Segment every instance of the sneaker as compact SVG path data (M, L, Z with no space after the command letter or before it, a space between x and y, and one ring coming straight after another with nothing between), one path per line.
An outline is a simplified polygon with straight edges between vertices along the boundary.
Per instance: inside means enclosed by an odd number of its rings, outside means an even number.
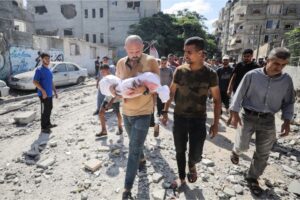
M99 110L97 110L92 114L94 115L98 115L99 114Z
M41 129L41 132L44 133L50 134L52 131L48 128L44 129Z
M116 135L122 135L123 134L123 130L120 126Z
M134 198L133 199L132 195L130 191L124 191L122 195L122 200L133 200Z
M55 124L51 124L47 127L50 129L58 126Z

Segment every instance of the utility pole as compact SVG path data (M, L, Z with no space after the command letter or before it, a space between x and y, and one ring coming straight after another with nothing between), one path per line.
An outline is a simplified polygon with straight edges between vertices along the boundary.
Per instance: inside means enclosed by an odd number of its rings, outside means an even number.
M226 7L229 6L228 11L228 15L226 24L225 37L223 49L222 54L224 55L226 54L227 56L227 48L228 44L229 32L230 21L231 9L232 5L231 0L228 0Z

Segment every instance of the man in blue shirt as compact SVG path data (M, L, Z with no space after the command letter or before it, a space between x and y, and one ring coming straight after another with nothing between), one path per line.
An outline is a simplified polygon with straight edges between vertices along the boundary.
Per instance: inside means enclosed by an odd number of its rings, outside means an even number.
M232 125L236 128L238 124L240 125L237 132L233 149L231 156L231 160L233 164L238 164L240 154L248 149L251 137L255 131L255 143L256 147L250 167L246 177L246 180L251 191L257 196L261 195L263 191L259 185L258 179L263 173L267 165L268 158L273 145L276 140L275 119L274 114L281 110L282 114L283 123L281 127L281 136L285 136L289 134L290 128L290 123L293 118L295 95L292 79L289 75L283 72L283 68L287 65L290 54L286 48L275 48L270 53L265 67L252 70L247 73L242 80L235 93L233 99L230 109L232 112ZM239 112L242 107L243 109L240 119Z
M57 99L57 95L55 87L53 83L53 77L52 73L49 68L50 59L50 55L46 53L42 53L41 56L42 61L42 65L37 68L33 79L33 84L37 87L38 91L37 90L41 103L41 131L44 133L50 133L51 131L50 129L57 126L55 124L51 124L50 120L51 112L53 105L52 96L52 91L54 91L55 96Z

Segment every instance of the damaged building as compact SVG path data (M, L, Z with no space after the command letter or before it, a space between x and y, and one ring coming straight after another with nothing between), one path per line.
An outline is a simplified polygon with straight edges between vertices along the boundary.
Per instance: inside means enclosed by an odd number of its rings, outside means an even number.
M60 0L62 1L39 0L28 0L28 9L35 15L35 23L36 33L40 35L48 35L64 37L68 37L84 39L85 41L108 46L120 57L124 54L123 49L124 42L130 25L138 23L141 18L151 16L160 11L160 0L123 1L101 0L95 0L83 1L85 0L72 1Z

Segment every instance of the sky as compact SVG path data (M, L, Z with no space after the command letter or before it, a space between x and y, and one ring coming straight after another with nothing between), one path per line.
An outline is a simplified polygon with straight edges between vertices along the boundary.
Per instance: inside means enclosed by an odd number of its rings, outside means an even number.
M206 25L208 27L208 31L211 32L213 31L212 23L216 20L218 19L219 13L219 12L223 6L224 7L227 1L228 0L161 0L161 8L164 13L177 13L178 10L182 10L186 8L187 9L191 11L195 11L207 18Z

